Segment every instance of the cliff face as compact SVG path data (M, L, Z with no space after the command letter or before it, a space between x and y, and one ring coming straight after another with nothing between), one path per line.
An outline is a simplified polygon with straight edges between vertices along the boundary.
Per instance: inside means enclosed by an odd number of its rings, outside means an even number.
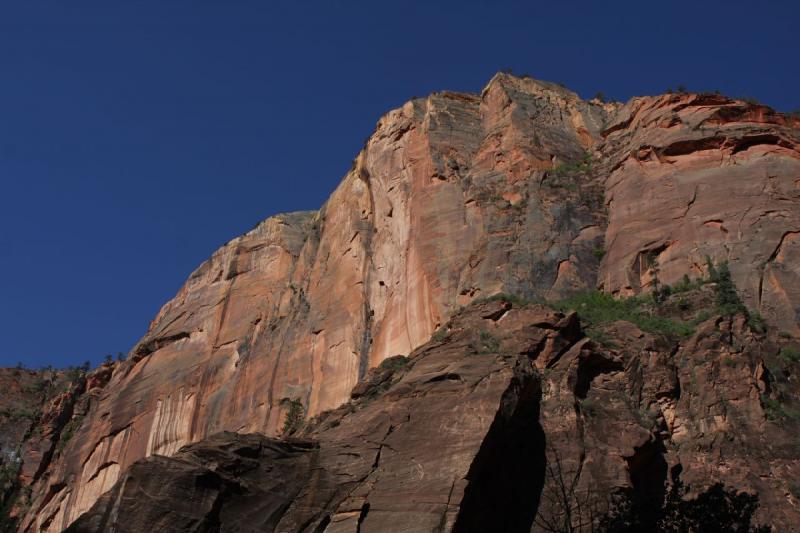
M611 166L606 182L606 201L609 207L609 223L605 238L608 252L601 269L600 284L607 291L624 294L637 293L652 282L653 270L646 265L658 263L661 282L673 283L686 273L696 277L705 270L705 256L717 261L728 260L736 283L749 305L789 332L800 333L800 282L800 210L800 171L798 119L788 119L763 106L732 101L719 95L665 95L657 98L637 98L625 105L610 123L604 142L597 147Z
M50 368L36 371L22 368L0 369L0 389L4 392L0 396L0 474L0 528L7 529L11 527L11 522L23 515L29 502L31 484L47 474L53 457L58 454L72 437L85 416L95 394L109 380L115 365L109 362L90 372L85 368L73 368L63 371Z
M329 532L508 531L547 531L542 525L558 523L564 507L563 488L574 525L590 523L588 509L607 511L609 493L632 486L638 500L661 499L670 477L679 475L698 492L717 482L761 496L761 511L753 521L775 525L776 531L791 531L800 519L798 509L785 498L800 472L793 425L768 423L759 397L770 387L763 368L765 355L774 348L763 336L751 333L742 316L732 319L710 318L688 339L674 344L623 322L605 326L603 343L585 336L576 313L562 313L540 306L494 301L473 305L453 318L436 338L405 357L389 358L354 389L351 402L313 419L291 439L278 440L259 435L221 433L185 448L173 457L153 456L134 464L69 530L73 533L159 531L319 531Z
M625 105L586 102L557 85L499 74L480 95L440 93L412 101L384 116L336 191L319 211L274 216L222 247L192 274L175 298L165 305L129 358L82 400L87 408L74 437L30 476L30 508L21 523L21 530L60 531L93 506L137 460L152 456L173 456L183 446L222 431L276 435L296 404L310 417L343 404L367 371L393 355L412 353L465 304L499 292L552 300L595 286L620 296L649 291L654 280L671 284L683 276L703 274L707 256L718 263L726 259L747 306L760 311L774 327L797 336L800 295L800 158L799 122L762 107L713 95L668 95L633 99ZM498 398L491 397L482 408L496 411ZM484 438L485 426L473 428L476 442Z

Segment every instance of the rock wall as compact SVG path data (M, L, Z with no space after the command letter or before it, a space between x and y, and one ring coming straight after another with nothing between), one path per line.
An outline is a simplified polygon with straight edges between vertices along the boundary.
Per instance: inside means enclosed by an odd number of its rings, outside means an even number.
M702 270L706 256L730 260L732 271L749 304L788 331L798 333L795 311L800 299L797 261L800 167L797 123L767 109L720 97L687 94L637 98L624 105L587 101L554 84L498 73L479 95L443 92L409 102L383 117L339 186L319 211L275 215L216 251L161 310L126 362L115 369L107 386L96 393L77 433L34 484L31 508L20 525L23 531L60 531L90 507L135 461L154 454L169 454L220 431L278 433L292 401L299 401L309 416L334 408L346 401L354 385L385 358L418 348L461 307L477 298L501 292L552 299L598 285L609 292L627 294L646 291L655 274L667 283Z
M186 447L173 457L153 456L135 463L68 531L75 533L158 531L417 532L549 531L544 525L563 522L562 488L566 490L573 531L590 531L590 520L608 511L615 490L634 488L636 498L662 500L671 476L691 485L695 495L714 483L760 496L761 506L753 521L773 526L775 531L792 531L800 515L787 493L800 472L800 456L794 443L796 424L767 422L759 397L770 387L763 370L767 354L775 350L766 337L750 332L742 315L733 319L711 318L691 337L675 344L623 322L604 326L604 344L586 337L575 313L561 313L539 306L494 301L472 305L449 321L438 337L405 357L391 358L370 373L354 390L351 401L310 421L298 434L282 441L258 435L222 433Z
M789 332L800 333L800 215L800 120L779 115L765 106L732 100L720 95L688 95L684 94L632 99L612 119L597 150L605 156L611 169L606 180L606 201L609 207L609 223L606 235L607 252L600 272L601 285L609 292L624 294L637 293L650 285L657 268L660 281L672 284L685 274L695 277L705 272L707 256L716 262L729 261L735 282L749 305Z

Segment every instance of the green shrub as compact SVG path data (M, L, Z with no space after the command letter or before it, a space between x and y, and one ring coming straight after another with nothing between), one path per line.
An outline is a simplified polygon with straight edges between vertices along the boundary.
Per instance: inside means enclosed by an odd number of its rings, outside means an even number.
M592 160L590 154L586 153L577 161L573 162L560 164L560 165L552 169L548 173L550 176L561 177L572 174L581 173L585 173L591 170L592 166Z
M59 452L63 450L63 449L73 436L82 423L84 416L82 415L78 415L70 419L61 431L58 443L55 449Z
M289 400L289 409L286 416L282 430L282 435L286 436L295 433L303 424L305 417L305 409L302 403L299 399Z
M2 495L4 489L16 480L19 469L19 463L13 460L7 464L0 465L0 495Z
M761 398L761 402L768 420L775 421L783 418L800 419L800 411L789 408L782 403L780 399L774 399L762 394Z
M651 429L657 422L660 413L657 408L643 408L637 409L632 409L640 425L646 429ZM626 404L630 401L626 395L625 397Z
M658 304L664 303L669 297L672 293L672 289L670 285L666 284L661 285L656 285L652 291L651 296L654 302ZM656 283L658 278L655 278Z
M606 253L606 251L601 245L593 249L593 254L598 260L602 260L602 259Z
M708 255L706 259L708 271L709 281L715 283L715 312L722 316L731 316L740 313L744 313L747 317L751 330L757 333L764 333L766 330L766 322L757 310L749 310L744 304L739 296L735 283L733 281L727 260L715 265Z
M436 330L431 336L431 340L435 342L440 342L444 341L447 337L448 333L446 326L442 326L442 327Z
M779 401L775 399L769 398L768 396L762 395L761 398L761 402L768 420L776 420L780 418L781 412L781 405Z
M22 387L23 392L30 394L37 394L42 392L46 389L49 384L47 380L39 378L29 384L27 384Z
M379 366L380 369L387 370L396 371L404 369L408 364L410 360L406 357L401 355L397 355L386 359L381 362Z
M475 352L482 355L497 353L499 349L500 345L499 341L489 332L483 330L479 332L478 341L472 343L472 347Z
M10 411L11 418L19 420L25 419L32 420L36 418L37 414L35 411L29 409L23 408L15 409Z
M691 322L692 324L697 325L711 318L712 314L709 310L702 310L697 314Z
M615 322L619 320L631 322L644 331L667 335L688 336L693 333L693 325L665 317L649 314L641 309L646 300L642 297L616 298L609 294L597 291L582 292L561 301L551 303L552 307L563 312L573 310L586 322L591 325L597 325Z
M792 347L782 347L779 352L779 357L788 364L796 363L800 363L800 351Z
M705 282L702 278L694 279L695 280L690 279L688 275L684 273L684 275L679 281L672 285L672 293L677 294L686 292L700 288Z
M765 333L767 328L766 322L762 316L758 311L754 310L747 310L747 316L749 325L751 330L756 333Z
M715 294L715 303L721 314L726 315L734 314L745 310L744 306L738 294L729 269L728 262L724 261L714 269L714 277L713 281L716 283Z

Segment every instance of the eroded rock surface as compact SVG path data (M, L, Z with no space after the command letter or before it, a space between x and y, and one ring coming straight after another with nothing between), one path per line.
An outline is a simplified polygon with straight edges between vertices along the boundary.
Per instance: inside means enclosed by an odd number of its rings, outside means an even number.
M314 420L294 439L279 441L253 435L222 434L185 448L173 458L154 457L134 465L111 491L73 526L72 531L138 531L156 526L161 531L205 530L211 522L224 531L428 531L451 530L462 512L476 514L487 504L477 486L486 475L513 484L514 489L493 498L504 512L493 518L496 524L530 521L534 513L535 485L529 481L541 475L544 458L543 433L537 427L540 384L526 351L541 346L543 354L576 341L579 335L573 315L568 317L548 309L509 310L507 305L496 302L477 307L449 324L445 339L424 345L407 360L397 359L372 373L351 402ZM189 491L198 493L198 505L189 506L176 503Z
M106 494L69 529L74 532L123 531L279 531L294 532L539 531L536 515L549 516L549 492L559 488L544 468L557 462L565 479L577 479L575 495L583 491L599 505L608 505L608 494L632 486L640 496L662 498L672 471L698 492L716 482L760 495L763 511L756 520L787 532L800 520L798 509L785 501L788 485L800 472L792 427L767 422L760 400L764 391L762 351L770 350L769 342L746 329L743 318L710 318L692 338L677 343L645 333L623 321L605 327L607 347L584 336L577 316L534 305L519 308L503 301L474 305L454 318L438 337L406 358L395 358L373 371L356 389L352 402L314 418L296 435L283 441L259 435L220 434L184 448L172 458L155 456L134 464Z
M606 181L606 201L609 207L609 223L606 235L606 250L600 276L601 285L610 293L635 294L650 286L657 267L661 282L673 283L686 273L694 277L704 272L707 256L717 262L728 260L735 280L747 303L784 329L799 334L800 312L800 147L800 120L783 116L762 105L732 100L720 95L679 94L633 99L619 110L604 133L604 142L597 146L610 168Z
M175 455L182 447L223 431L278 435L291 406L299 403L311 417L341 405L367 373L389 357L413 353L464 304L500 292L552 300L594 286L619 295L649 291L655 277L666 283L704 271L706 255L718 262L726 259L747 303L788 334L798 335L799 274L796 256L800 233L800 181L799 122L767 109L716 95L681 94L636 98L624 105L587 102L556 84L498 74L479 95L443 92L409 102L384 116L336 191L319 211L275 215L216 251L161 310L126 362L109 371L108 385L95 389L75 423L77 435L34 469L30 509L19 526L28 531L61 531L115 484L130 466L144 457Z
M106 363L92 371L76 367L63 371L50 368L31 370L22 368L0 369L0 385L4 393L0 396L0 480L0 528L12 527L7 521L15 519L25 512L26 507L30 504L31 486L47 478L52 458L73 436L90 406L91 400L110 378L115 363Z

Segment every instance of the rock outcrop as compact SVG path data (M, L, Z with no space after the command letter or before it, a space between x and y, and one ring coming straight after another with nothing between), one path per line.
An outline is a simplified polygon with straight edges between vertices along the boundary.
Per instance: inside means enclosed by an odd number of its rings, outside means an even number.
M87 367L73 367L65 371L48 368L37 371L23 368L0 369L0 386L4 392L0 399L0 501L0 528L7 528L9 521L17 518L29 503L31 486L46 474L52 458L74 435L76 429L87 412L98 389L106 384L112 373L115 363L109 362L90 372Z
M678 95L632 99L615 115L597 148L610 167L606 181L606 200L609 212L605 255L600 275L601 286L611 293L634 294L650 285L657 267L661 282L672 283L688 272L693 278L705 271L706 256L718 262L728 260L735 279L748 304L786 330L798 335L800 318L800 160L798 156L800 120L783 116L762 105L732 100L716 94Z
M608 494L632 485L639 495L662 498L671 471L698 489L719 482L760 495L765 512L756 518L786 532L800 520L799 510L784 503L789 484L800 472L791 429L766 423L759 397L768 385L759 371L768 342L749 331L742 318L707 320L692 338L673 344L622 322L606 326L605 334L625 348L611 348L584 336L577 316L535 305L519 306L497 300L472 306L449 322L438 337L406 357L388 359L355 388L353 401L313 419L295 436L283 440L224 432L184 448L172 457L153 456L136 463L68 530L74 532L198 531L395 532L438 531L530 531L558 512L550 496L562 488L546 465L559 465L558 475L576 482L569 497L608 507Z
M319 211L275 215L216 251L161 310L127 360L108 371L107 384L86 394L85 415L70 418L76 434L55 453L44 454L32 478L30 508L19 524L22 531L61 531L93 506L129 472L148 468L144 458L173 456L184 447L224 431L278 436L295 405L310 417L339 407L381 361L416 350L463 307L480 298L503 292L531 299L558 299L578 291L598 288L620 296L649 292L655 283L673 283L686 274L694 277L705 272L707 257L716 262L727 261L746 304L784 334L798 336L800 211L800 122L760 106L713 95L679 94L637 98L623 105L584 100L558 85L498 73L479 95L445 92L413 100L383 117L334 194ZM678 414L678 405L664 409L686 429L699 413ZM180 472L197 472L205 463L180 455ZM306 458L310 452L267 441L277 452ZM308 435L324 452L328 436ZM471 437L480 443L487 432L481 425ZM476 455L466 451L458 469ZM482 407L497 410L497 398ZM577 435L565 432L565 443Z
M41 373L21 368L10 369L4 368L0 370L0 388L3 392L0 396L0 504L4 503L6 490L10 490L22 463L21 450L29 435L33 431L35 422L44 401L44 382Z

